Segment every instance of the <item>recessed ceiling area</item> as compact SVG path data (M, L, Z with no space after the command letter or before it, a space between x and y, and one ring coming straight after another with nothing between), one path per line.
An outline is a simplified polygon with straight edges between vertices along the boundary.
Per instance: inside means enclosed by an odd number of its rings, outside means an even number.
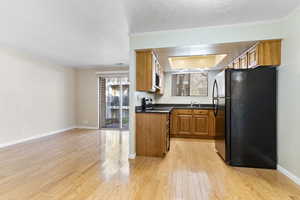
M249 41L245 42L225 43L220 44L200 45L179 47L165 48L161 48L153 49L158 56L159 63L163 66L165 71L175 71L181 69L193 69L189 66L189 62L192 62L191 66L195 66L194 69L199 68L207 70L216 70L221 69L235 58L255 44L258 41ZM176 59L181 60L177 58L184 58L177 65L177 69L171 66L172 61L170 64L169 58L174 58L173 64ZM200 63L201 67L196 67L197 65L199 66L199 58L207 58L202 61L204 62L208 62L206 67ZM187 63L184 68L184 59ZM212 60L207 59L208 57Z
M209 68L217 66L227 55L225 54L219 54L217 55L210 55L190 56L182 56L170 57L168 58L171 69L177 70L180 69L189 69L193 70L194 69L198 69Z

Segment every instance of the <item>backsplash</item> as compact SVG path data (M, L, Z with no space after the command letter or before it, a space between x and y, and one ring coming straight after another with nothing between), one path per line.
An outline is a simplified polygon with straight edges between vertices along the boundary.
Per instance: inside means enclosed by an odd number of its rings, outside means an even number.
M159 96L156 96L155 99L155 103L162 104L190 104L192 100L193 101L196 101L197 103L206 104L212 104L212 99L209 97L181 97L167 96L163 97Z
M155 95L150 93L145 92L141 92L137 91L135 93L136 103L137 101L136 106L141 106L141 102L142 98L146 97L151 98L153 99L153 103L156 103L155 99Z

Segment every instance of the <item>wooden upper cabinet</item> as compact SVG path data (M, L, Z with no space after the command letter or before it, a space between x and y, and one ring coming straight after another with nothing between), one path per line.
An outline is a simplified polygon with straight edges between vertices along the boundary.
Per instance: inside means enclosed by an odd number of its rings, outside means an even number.
M248 68L252 68L256 66L257 66L258 62L258 45L256 45L250 49L248 53Z
M140 52L136 52L136 90L139 91L143 91L154 92L153 84L154 74L153 56L152 51L138 51Z
M240 58L240 68L243 69L247 69L248 67L248 53L243 54Z
M136 90L138 91L155 92L158 94L163 94L163 69L161 65L160 65L157 57L155 53L151 50L146 50L142 51L137 51L136 54ZM159 84L159 88L155 86L156 78L156 74L158 75L160 79Z
M233 66L233 62L231 62L228 66L229 69L233 69L234 67Z
M261 66L279 66L281 63L281 40L264 40L266 41L261 41L257 42L254 46L249 49L239 57L232 61L228 68L238 69L242 69L253 68Z
M248 58L249 62L248 64L248 68L252 68L260 66L279 66L281 63L281 40L265 40L267 41L262 41L258 42L255 46L250 49L248 53Z
M281 40L271 40L269 41L261 41L258 45L258 66L279 66L281 63Z
M240 59L238 58L234 60L233 63L233 68L235 69L239 69L240 67Z

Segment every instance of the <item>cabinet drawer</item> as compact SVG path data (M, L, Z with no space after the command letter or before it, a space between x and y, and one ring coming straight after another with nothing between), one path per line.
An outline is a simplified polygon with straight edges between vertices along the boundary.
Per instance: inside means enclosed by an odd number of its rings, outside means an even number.
M191 115L193 110L189 109L176 109L175 112L177 114Z
M192 113L199 115L208 115L208 110L194 110L194 112Z

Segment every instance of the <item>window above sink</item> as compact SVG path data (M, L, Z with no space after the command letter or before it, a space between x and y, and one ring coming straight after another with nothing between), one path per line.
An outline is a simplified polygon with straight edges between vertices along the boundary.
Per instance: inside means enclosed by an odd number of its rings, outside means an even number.
M172 96L192 96L207 97L208 95L208 73L204 72L200 72L202 73L180 73L172 74Z

